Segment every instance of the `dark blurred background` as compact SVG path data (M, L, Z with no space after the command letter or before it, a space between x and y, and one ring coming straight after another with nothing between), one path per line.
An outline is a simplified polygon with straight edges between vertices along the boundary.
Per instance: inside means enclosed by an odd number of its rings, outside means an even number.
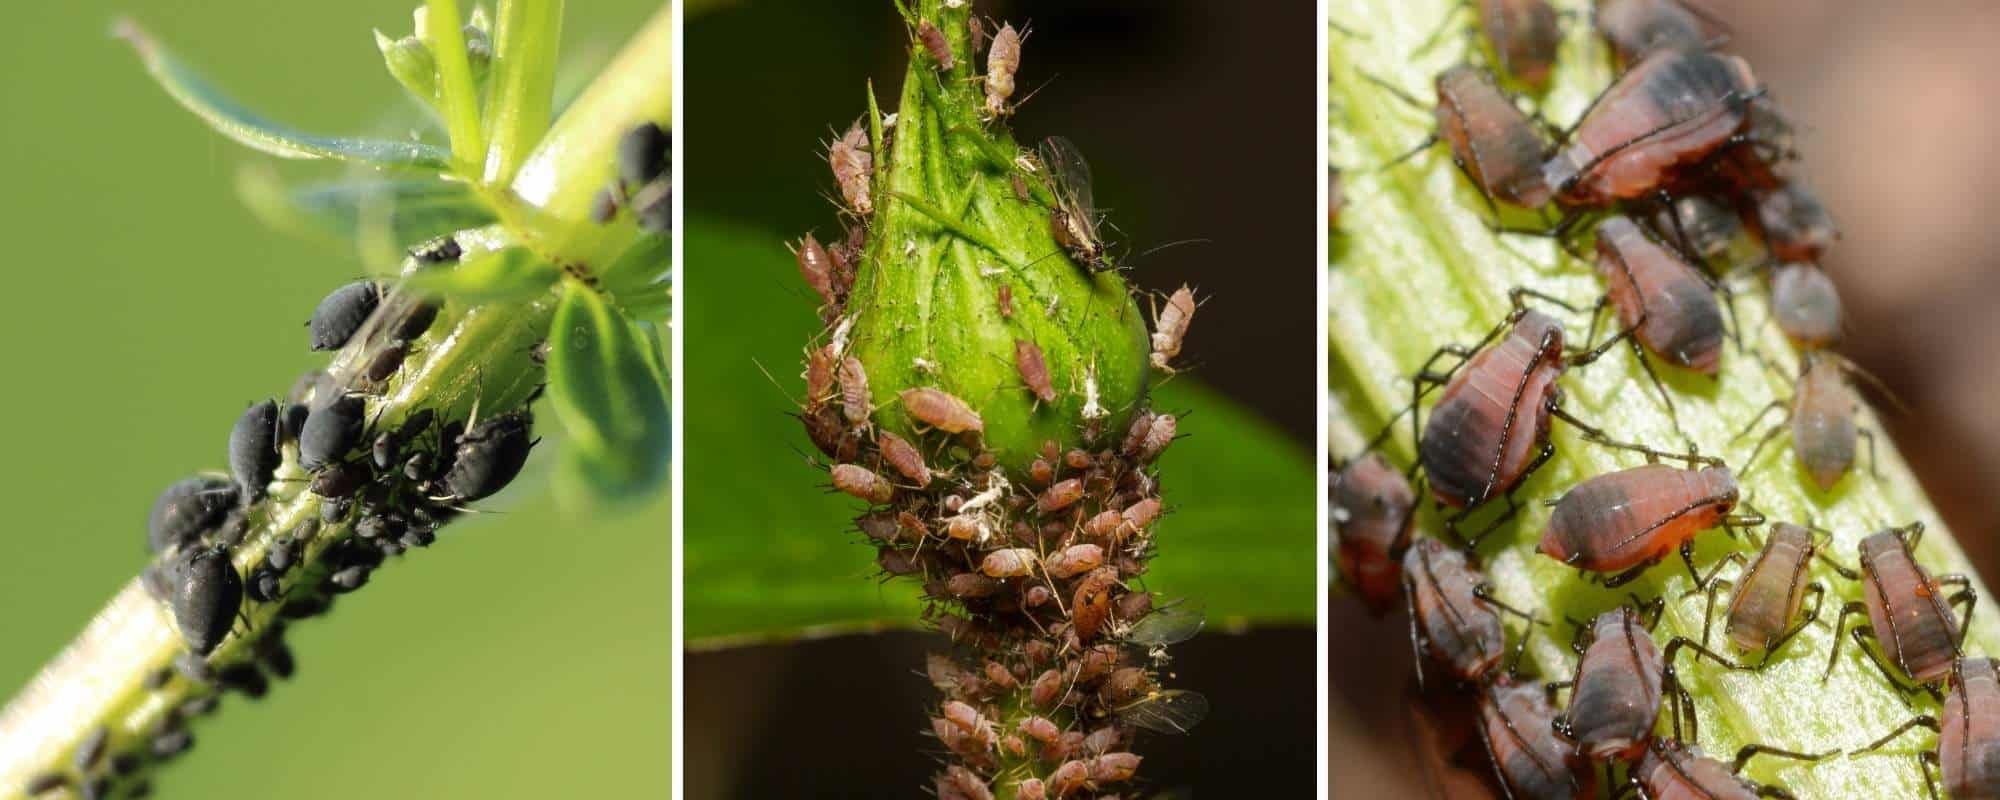
M1802 128L1803 175L1837 217L1843 237L1821 265L1839 285L1848 320L1840 351L1883 380L1909 407L1901 414L1872 399L1891 436L1986 581L2000 578L2000 504L1992 487L2000 477L2000 420L1992 400L2000 390L2000 227L2000 79L2000 6L1980 0L1924 0L1887 4L1832 0L1697 0L1732 28L1728 49L1747 58L1770 93ZM1406 712L1407 658L1380 663L1344 662L1333 686L1332 770L1358 796L1386 796L1415 789L1420 760L1441 750ZM1407 632L1401 617L1372 621L1353 602L1334 602L1329 622L1337 652L1399 646ZM1484 797L1485 764L1474 764L1440 774L1451 796Z
M1050 0L975 4L981 15L1034 25L1024 50L1017 97L1039 90L1013 121L1024 143L1059 133L1076 141L1093 166L1097 200L1134 254L1173 240L1206 238L1134 259L1130 278L1145 290L1170 291L1185 280L1219 301L1203 306L1183 355L1206 382L1312 446L1317 399L1314 277L1318 116L1314 5ZM721 218L785 237L832 226L834 190L820 145L865 108L864 79L873 78L881 102L893 105L905 66L904 27L888 1L833 4L797 0L748 3L690 14L687 31L686 189L688 218ZM935 768L923 713L937 698L919 672L933 634L840 637L687 654L687 786L690 797L910 795ZM1295 626L1235 635L1213 630L1175 648L1178 678L1210 695L1216 709L1192 737L1150 739L1144 773L1161 788L1194 787L1202 794L1302 796L1311 792L1314 756L1313 630ZM776 274L758 298L718 298L702 295L702 264L689 252L688 302L810 319L795 275ZM795 434L774 409L770 436L741 446L778 447ZM700 329L689 329L689 359L766 357L744 352L701 354ZM689 481L690 507L701 502L697 481ZM688 593L701 592L701 576L689 573ZM859 553L840 569L860 571ZM882 592L914 591L898 582Z

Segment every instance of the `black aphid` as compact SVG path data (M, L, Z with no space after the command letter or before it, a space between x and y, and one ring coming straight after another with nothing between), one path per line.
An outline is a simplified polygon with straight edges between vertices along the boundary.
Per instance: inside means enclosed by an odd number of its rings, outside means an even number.
M451 466L444 479L444 487L452 498L462 501L478 500L496 493L518 476L536 440L531 439L532 413L519 411L481 421L458 437Z
M398 517L387 515L372 515L363 518L355 524L354 529L356 536L366 539L397 539L403 534L404 524Z
M424 548L434 543L436 539L435 530L425 526L412 526L405 531L399 542L407 549Z
M214 712L219 705L219 695L211 693L192 698L179 705L179 711L182 716L190 718L202 717Z
M280 615L287 619L305 619L325 613L332 605L331 598L316 594L289 600L280 610Z
M63 773L52 771L41 773L30 779L24 787L25 793L31 797L53 792L68 785L68 779Z
M423 335L433 324L441 308L436 301L414 298L407 301L398 320L390 330L392 338L402 340L413 340Z
M366 585L370 572L370 568L358 564L342 568L334 572L327 580L329 590L338 593L352 592Z
M152 552L159 552L175 545L187 545L220 523L237 500L237 488L229 481L217 477L197 476L179 481L167 488L156 501L151 512L148 527L148 542Z
M651 182L666 172L671 149L671 138L659 125L649 121L636 126L621 137L617 151L617 161L620 178L632 191L637 191L638 187Z
M344 498L333 497L323 501L320 507L320 520L325 524L336 524L344 519L352 506L352 502Z
M216 527L210 539L212 544L224 547L233 548L239 545L247 535L249 526L246 508L239 506L226 514L222 523Z
M289 679L295 674L296 664L292 651L284 642L273 636L265 645L261 646L259 655L262 664L278 679Z
M194 741L191 733L183 728L163 732L153 737L149 746L153 755L159 758L169 758L182 754L192 747Z
M330 403L313 409L309 414L302 428L299 439L300 466L307 471L317 471L342 458L359 444L364 434L366 407L365 399L358 395L343 395Z
M398 339L383 346L370 360L364 372L365 379L373 384L380 384L392 376L399 370L407 356L409 347L408 341Z
M463 254L462 248L453 236L447 235L426 242L411 250L409 255L420 264L436 264L459 261Z
M222 669L217 675L217 685L226 690L239 691L253 699L262 698L268 691L269 681L255 664L246 662L231 665Z
M228 448L228 463L241 495L249 502L260 500L281 461L279 411L275 401L267 400L251 406L239 417L230 434Z
M243 582L232 562L228 548L216 547L192 553L180 568L172 605L175 619L190 650L201 657L210 654L229 633L242 602Z
M281 597L281 583L279 574L267 566L254 572L245 587L248 598L260 603L273 602Z
M327 296L318 304L309 323L311 347L314 351L334 350L344 346L377 307L381 298L381 286L374 281L362 280L342 286Z
M99 726L77 747L73 755L72 765L80 773L88 773L102 757L106 750L110 733L107 727Z
M346 498L351 496L368 482L370 474L367 464L357 461L333 464L321 470L313 479L309 487L312 492L326 498Z
M303 538L295 534L277 537L267 549L265 561L270 568L282 574L290 569L297 559L299 545L298 538ZM303 530L307 524L313 524L312 519L300 525Z
M190 681L199 684L207 684L212 682L214 677L213 671L204 659L193 653L183 653L174 660L174 669Z
M279 416L279 438L281 443L297 441L306 419L309 415L310 407L303 403L292 403L285 406Z

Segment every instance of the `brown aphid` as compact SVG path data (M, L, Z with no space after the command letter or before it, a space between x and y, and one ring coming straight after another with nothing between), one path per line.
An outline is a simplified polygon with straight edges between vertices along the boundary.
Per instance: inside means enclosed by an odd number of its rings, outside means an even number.
M1052 481L1054 476L1054 467L1046 460L1038 458L1031 463L1029 473L1031 481L1038 485L1046 485Z
M931 473L920 451L906 440L890 431L883 430L878 433L877 444L884 461L920 488L927 487L931 480Z
M1949 679L1948 693L1940 707L1941 718L1927 715L1912 719L1870 745L1853 752L1856 756L1877 750L1913 727L1925 727L1937 732L1935 750L1918 756L1930 798L1937 796L1928 766L1940 768L1947 795L1955 800L2000 798L2000 663L1989 657L1962 659L1955 662Z
M1664 464L1648 464L1593 477L1569 489L1557 503L1537 550L1545 555L1587 572L1618 573L1604 580L1606 586L1618 586L1633 579L1677 549L1695 581L1702 581L1693 565L1692 541L1698 533L1712 528L1759 520L1735 520L1730 515L1739 500L1739 489L1731 471L1718 465L1685 470Z
M948 42L941 31L928 20L923 20L918 23L916 34L919 41L924 49L937 64L940 69L948 71L954 68L956 63Z
M1191 289L1184 285L1170 295L1163 309L1156 311L1154 330L1151 336L1151 364L1157 369L1171 373L1170 361L1179 354L1183 340L1197 306Z
M1706 47L1719 42L1721 25L1680 0L1598 0L1592 14L1593 25L1605 39L1621 63L1631 63L1653 50L1667 48L1682 49Z
M976 599L989 597L997 593L1002 586L1000 582L987 576L973 573L960 573L951 577L947 583L947 593L956 598L963 599Z
M885 573L895 576L908 576L923 573L923 568L913 553L889 547L879 549L877 561L878 565Z
M996 661L989 660L984 664L984 669L988 682L1002 689L1010 690L1018 687L1018 679L1006 666Z
M1048 780L1049 789L1055 797L1063 797L1084 788L1090 773L1088 765L1080 760L1070 760L1059 765L1051 774Z
M1920 687L1930 687L1944 680L1962 651L1964 633L1951 605L1963 601L1967 618L1977 598L1964 575L1933 576L1914 558L1914 549L1924 530L1921 521L1905 527L1885 529L1862 539L1858 546L1864 600L1844 604L1835 626L1835 637L1826 675L1836 666L1848 615L1866 612L1870 624L1856 627L1851 632L1855 644L1876 665L1890 685L1904 692L1916 691L1896 678L1889 665ZM1875 639L1887 664L1864 644L1868 638ZM1945 585L1957 585L1961 590L1947 597Z
M821 452L837 461L851 461L859 456L860 439L850 435L839 411L830 406L822 406L804 411L800 416L810 439Z
M1049 556L1044 563L1044 570L1054 578L1065 579L1094 570L1103 564L1103 549L1094 544L1079 544L1071 546Z
M1733 764L1726 764L1706 755L1699 747L1678 738L1655 737L1631 772L1629 780L1646 797L1658 800L1750 800L1791 797L1781 789L1758 784L1741 777L1739 773L1753 756L1770 755L1811 762L1833 755L1836 751L1813 755L1756 745L1747 745L1740 749Z
M1055 483L1039 495L1036 502L1036 507L1039 512L1048 513L1061 510L1070 506L1081 500L1086 493L1081 480L1072 478Z
M1044 743L1052 743L1060 736L1061 730L1054 722L1046 718L1039 716L1030 715L1019 724L1019 730L1025 735L1034 740Z
M1020 64L1022 37L1010 24L1003 24L1002 28L995 34L988 52L986 73L984 77L984 86L987 115L997 117L1010 113L1012 107L1007 103L1016 89L1015 76Z
M1572 769L1570 747L1558 737L1552 727L1559 713L1542 686L1516 684L1503 676L1480 690L1477 701L1478 729L1489 759L1509 797L1539 800L1569 800L1582 797L1595 797L1595 769Z
M996 295L996 305L1003 318L1012 318L1014 313L1012 291L1010 286L1003 283L998 289Z
M809 409L817 408L824 401L834 396L836 389L836 359L831 345L809 349L804 376L806 383L806 395L805 406Z
M1015 341L1015 359L1018 372L1032 393L1043 403L1052 403L1056 400L1055 390L1041 350L1034 342L1023 339Z
M853 464L838 464L833 467L830 474L834 488L845 493L873 504L887 504L894 496L896 490L890 482L864 467Z
M978 735L989 727L976 708L966 703L956 700L946 700L940 708L944 718L965 733Z
M1432 492L1440 502L1455 508L1470 509L1511 490L1554 450L1548 443L1550 417L1560 398L1556 380L1564 369L1562 325L1549 316L1533 310L1517 313L1510 333L1500 343L1476 353L1454 371L1423 427L1418 455Z
M1030 701L1032 706L1043 709L1052 709L1064 698L1065 690L1062 674L1058 670L1049 669L1039 675L1031 688Z
M834 288L830 258L825 248L821 245L813 234L809 232L803 238L798 246L793 250L802 278L822 299L823 303L830 304L834 303L837 297Z
M1755 193L1752 197L1756 212L1754 229L1774 256L1783 261L1817 261L1838 238L1838 229L1830 213L1814 193L1796 181L1788 181L1773 189Z
M1123 525L1123 518L1118 510L1106 510L1092 517L1084 523L1084 531L1087 536L1097 539L1110 540L1120 531Z
M1504 70L1519 81L1533 87L1542 87L1547 85L1562 34L1558 26L1556 13L1547 0L1479 0L1477 8L1481 29Z
M828 146L828 162L849 209L857 215L865 217L872 213L871 179L873 163L868 132L858 120L841 137Z
M1800 349L1814 350L1829 347L1837 343L1841 335L1843 316L1842 305L1837 289L1829 277L1812 263L1787 263L1778 267L1772 276L1770 303L1773 317L1781 331Z
M1151 613L1154 605L1152 592L1132 592L1119 597L1115 602L1117 618L1128 623L1137 621Z
M1127 530L1137 532L1147 529L1158 517L1162 509L1161 502L1156 498L1148 497L1133 504L1120 513Z
M1158 414L1152 416L1146 432L1131 455L1140 464L1148 464L1156 460L1172 442L1177 434L1177 418L1171 414Z
M1355 590L1372 614L1379 616L1394 605L1401 588L1400 561L1412 531L1416 498L1408 479L1378 454L1370 454L1347 465L1333 477L1333 497L1330 512L1337 542L1335 561L1343 584Z
M934 782L938 800L992 800L995 796L985 781L966 767L951 764Z
M1542 130L1498 85L1491 73L1481 68L1460 64L1443 71L1433 81L1436 103L1429 109L1434 119L1434 133L1395 161L1412 157L1440 140L1450 148L1453 163L1490 203L1496 201L1523 208L1537 208L1546 204L1552 195L1541 168L1551 148ZM1405 101L1422 108L1422 103L1383 83Z
M1046 800L1048 795L1043 781L1038 778L1029 778L1019 781L1016 785L1016 800Z
M1608 300L1627 332L1647 350L1680 367L1713 377L1718 373L1724 338L1723 314L1714 289L1694 266L1654 239L1628 217L1616 216L1604 220L1596 229L1597 269L1606 282Z
M1416 650L1419 681L1425 657L1447 666L1453 676L1462 681L1473 681L1491 671L1500 661L1505 643L1505 634L1496 611L1483 599L1484 576L1476 571L1463 552L1448 548L1435 539L1418 539L1404 557L1402 584L1412 628L1412 647Z
M1099 234L1100 217L1095 208L1090 168L1075 144L1066 138L1058 136L1045 139L1038 148L1039 157L1047 171L1046 176L1057 202L1050 212L1051 233L1058 243L1079 265L1092 272L1105 272L1115 267Z
M862 363L854 357L847 357L841 360L837 376L841 391L841 407L843 416L853 425L866 425L872 412L871 394L865 369Z
M1830 491L1851 469L1856 458L1860 437L1867 436L1872 455L1874 433L1860 428L1855 418L1860 405L1842 374L1842 362L1836 357L1810 351L1803 361L1801 374L1788 405L1783 399L1767 405L1738 436L1744 435L1754 429L1771 410L1783 408L1784 412L1779 424L1772 426L1753 449L1748 461L1753 464L1764 446L1782 430L1791 430L1794 454L1821 491Z
M1103 754L1111 752L1125 744L1127 738L1115 726L1105 726L1095 730L1086 736L1083 746L1084 752L1095 754Z
M1114 671L1104 679L1097 692L1100 702L1109 708L1128 704L1140 698L1153 689L1154 685L1143 667L1125 667Z
M975 55L986 47L988 36L979 17L973 16L968 18L966 25L968 33L970 55Z
M1596 98L1561 149L1543 167L1543 177L1561 203L1573 206L1606 206L1616 201L1651 195L1670 183L1679 171L1700 161L1732 141L1745 126L1749 101L1760 91L1748 64L1739 57L1700 50L1668 48L1651 51Z
M979 539L985 530L983 522L975 516L962 514L949 518L946 522L946 534L951 538L964 541L973 541Z
M980 570L989 577L998 578L1024 577L1031 574L1039 560L1035 550L1028 548L1004 548L989 552L982 560Z
M1811 531L1801 526L1781 522L1772 526L1764 545L1736 579L1734 591L1726 612L1724 634L1743 651L1764 651L1764 663L1789 640L1818 618L1825 591L1824 584L1809 580L1807 571L1817 551L1817 544ZM1815 598L1810 612L1795 625L1791 621L1798 617L1808 593Z
M1091 457L1089 453L1079 448L1067 451L1064 455L1064 462L1071 470L1085 470L1091 466Z
M1090 683L1119 667L1122 662L1122 653L1118 645L1106 643L1092 646L1085 650L1078 659L1074 681L1080 684Z
M856 518L857 527L870 539L883 544L896 543L901 537L901 528L894 514L885 511L866 514Z
M1090 761L1090 780L1095 783L1117 783L1129 780L1135 775L1142 760L1140 756L1127 752L1114 752L1097 756Z
M1091 641L1103 630L1111 609L1111 591L1118 586L1119 571L1109 568L1100 568L1091 572L1080 581L1074 593L1072 606L1070 610L1075 633L1079 640L1085 642Z
M1028 588L1023 594L1023 604L1030 608L1037 608L1049 602L1053 597L1052 591L1045 585L1037 584Z
M950 433L959 433L967 431L983 431L983 420L970 406L956 396L935 388L920 387L903 390L899 395L904 406L915 419L931 427Z

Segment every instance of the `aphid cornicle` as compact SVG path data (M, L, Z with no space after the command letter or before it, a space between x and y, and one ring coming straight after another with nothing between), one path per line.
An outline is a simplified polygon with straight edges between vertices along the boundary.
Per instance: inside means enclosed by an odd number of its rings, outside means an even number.
M1561 39L1556 12L1547 0L1478 0L1477 9L1481 29L1504 71L1523 83L1533 87L1541 87L1547 84Z
M1408 544L1413 525L1416 497L1408 480L1379 454L1370 454L1343 467L1333 478L1333 498L1330 511L1337 540L1336 562L1343 584L1357 592L1371 612L1379 616L1393 606L1400 590L1400 559Z
M365 426L366 400L361 395L339 396L330 402L312 409L301 429L299 440L299 455L300 467L308 471L316 471L344 457L360 443Z
M444 475L443 484L450 496L459 501L474 501L490 496L504 488L520 473L530 452L539 440L532 437L533 416L526 410L520 410L479 421L457 437L450 468Z
M205 656L212 652L228 634L240 609L243 595L243 580L232 563L229 549L217 547L190 553L179 567L171 605L176 622L189 649L196 655Z
M1593 25L1609 44L1619 60L1624 63L1634 62L1652 50L1666 48L1699 48L1715 43L1720 37L1715 31L1720 25L1680 0L1598 0L1592 14Z
M1755 523L1759 520L1731 518L1740 492L1732 472L1722 465L1683 469L1661 464L1649 464L1592 477L1568 490L1558 502L1537 549L1545 555L1587 572L1616 574L1604 580L1606 586L1618 586L1635 578L1676 549L1697 583L1702 579L1693 566L1692 540L1699 532L1720 526Z
M1810 350L1826 348L1838 343L1842 332L1843 311L1838 291L1829 277L1812 263L1785 263L1776 268L1771 279L1770 304L1772 315L1781 331L1799 348Z
M231 481L211 476L196 476L173 483L156 499L148 519L148 543L151 551L158 553L175 546L186 546L220 524L239 498L238 489Z
M1626 217L1612 216L1596 226L1597 269L1607 284L1606 298L1629 335L1649 351L1678 366L1713 377L1717 374L1725 335L1722 310L1712 287L1696 269L1673 251L1650 237L1641 227Z
M308 324L312 351L323 351L339 349L346 343L374 311L381 300L381 285L371 280L361 280L342 286L324 298L317 306Z
M1951 606L1963 601L1968 618L1977 599L1969 580L1963 575L1932 576L1916 559L1913 551L1924 530L1921 521L1905 527L1885 529L1862 539L1858 546L1864 600L1845 604L1838 617L1826 675L1837 665L1842 635L1850 632L1856 646L1873 662L1891 686L1906 693L1944 681L1962 650L1964 631ZM1847 616L1865 612L1870 624L1845 630ZM1870 637L1876 641L1886 662L1865 645ZM1903 685L1889 665L1916 684L1916 688ZM1958 585L1961 590L1947 598L1943 586Z
M1510 491L1553 452L1548 442L1550 418L1560 397L1556 381L1564 369L1562 325L1549 316L1532 310L1519 313L1507 338L1489 348L1472 353L1450 377L1421 431L1419 458L1433 495L1451 508L1469 509Z
M231 472L241 495L252 502L261 499L282 459L279 444L279 412L275 400L267 400L249 407L233 426L229 439L228 458Z
M1726 145L1745 127L1748 106L1759 90L1748 64L1738 57L1696 49L1668 48L1652 50L1595 99L1561 149L1544 166L1542 174L1560 202L1573 206L1605 206L1617 200L1649 196L1668 184L1678 170L1696 163Z
M1929 767L1937 767L1941 773L1947 796L1955 800L1994 800L2000 797L2000 663L1989 657L1959 659L1954 662L1949 678L1948 689L1937 716L1925 715L1909 720L1876 741L1853 752L1857 756L1877 750L1914 727L1925 727L1937 732L1934 750L1921 753L1919 759L1929 797L1938 796Z
M1528 800L1565 800L1595 796L1595 769L1572 769L1570 747L1556 735L1553 726L1560 713L1541 686L1516 683L1504 675L1481 688L1477 701L1480 735L1496 775L1510 797Z

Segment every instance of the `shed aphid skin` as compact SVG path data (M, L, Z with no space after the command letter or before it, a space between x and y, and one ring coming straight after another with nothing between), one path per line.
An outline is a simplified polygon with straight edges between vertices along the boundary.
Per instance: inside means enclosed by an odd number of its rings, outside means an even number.
M340 287L323 299L316 308L308 324L312 351L331 351L343 347L368 319L382 299L382 286L371 280L361 280Z
M189 553L178 566L171 606L175 620L190 651L199 656L208 656L230 632L241 606L243 591L242 579L231 561L231 552L226 548L216 547Z
M1342 584L1353 589L1372 613L1379 616L1394 605L1401 587L1400 562L1410 543L1417 498L1407 478L1377 452L1359 458L1338 471L1333 478L1330 512L1337 542L1335 560Z
M1763 408L1738 435L1739 439L1753 431L1772 410L1783 410L1780 419L1767 430L1744 463L1754 466L1761 451L1781 431L1790 430L1796 459L1822 492L1830 491L1852 470L1861 438L1868 440L1871 474L1874 468L1874 432L1859 426L1856 420L1859 404L1843 373L1847 362L1830 353L1809 352L1803 361L1792 398L1774 401Z
M1046 170L1050 189L1057 203L1050 211L1050 226L1055 239L1074 260L1095 273L1116 268L1107 253L1106 246L1099 234L1100 217L1095 208L1090 167L1075 144L1066 138L1058 136L1045 139L1038 148L1039 157Z
M1592 13L1593 26L1609 45L1619 63L1628 65L1656 49L1714 48L1727 41L1727 29L1716 19L1692 4L1681 0L1597 0Z
M1565 564L1590 573L1611 573L1603 582L1613 588L1635 579L1676 549L1697 585L1703 580L1693 563L1693 538L1704 530L1755 525L1764 521L1760 515L1734 516L1740 490L1732 473L1720 463L1689 457L1698 467L1683 469L1661 464L1650 464L1596 476L1571 488L1560 498L1549 520L1537 551Z
M1780 264L1772 274L1770 290L1770 305L1772 316L1782 332L1801 350L1818 350L1838 344L1843 329L1843 309L1837 289L1830 278L1814 263L1795 263Z
M1572 748L1555 733L1554 726L1560 712L1543 686L1521 683L1503 675L1480 688L1477 699L1478 731L1497 778L1509 798L1521 800L1565 800L1596 796L1596 770L1588 768L1578 769L1572 762Z
M857 216L865 218L872 214L871 178L874 161L866 128L857 120L843 135L828 145L827 159L848 209Z
M1851 753L1859 756L1877 751L1915 727L1927 728L1937 733L1934 748L1917 754L1929 798L1938 798L1932 767L1941 772L1947 796L1955 800L1993 800L2000 797L2000 664L1991 658L1961 658L1953 662L1946 693L1937 715L1922 715L1907 721L1874 742Z
M1738 57L1701 50L1667 48L1651 51L1598 96L1566 138L1566 144L1544 165L1543 176L1563 205L1600 208L1621 200L1649 196L1667 186L1678 171L1688 168L1735 141L1746 125L1750 101L1762 93L1747 63Z
M1842 633L1850 633L1857 648L1879 669L1888 685L1906 694L1921 690L1936 693L1935 685L1946 678L1956 660L1963 655L1964 624L1951 608L1963 602L1965 618L1969 619L1977 598L1965 575L1932 576L1916 559L1913 551L1925 528L1920 521L1904 527L1884 529L1863 539L1858 546L1863 600L1845 604L1836 620L1834 641L1823 682L1838 663ZM1848 615L1866 613L1869 624L1845 630ZM1866 644L1871 638L1880 646L1880 657ZM1947 598L1943 588L1949 584L1960 588ZM1906 686L1899 674L1915 684Z
M1495 201L1522 208L1540 208L1553 197L1541 170L1552 149L1542 128L1515 104L1515 100L1499 87L1489 72L1463 63L1446 70L1434 78L1435 104L1429 107L1394 86L1365 73L1363 77L1373 81L1407 103L1434 116L1433 134L1384 167L1392 166L1418 154L1440 141L1447 143L1454 165L1482 194L1498 226Z

